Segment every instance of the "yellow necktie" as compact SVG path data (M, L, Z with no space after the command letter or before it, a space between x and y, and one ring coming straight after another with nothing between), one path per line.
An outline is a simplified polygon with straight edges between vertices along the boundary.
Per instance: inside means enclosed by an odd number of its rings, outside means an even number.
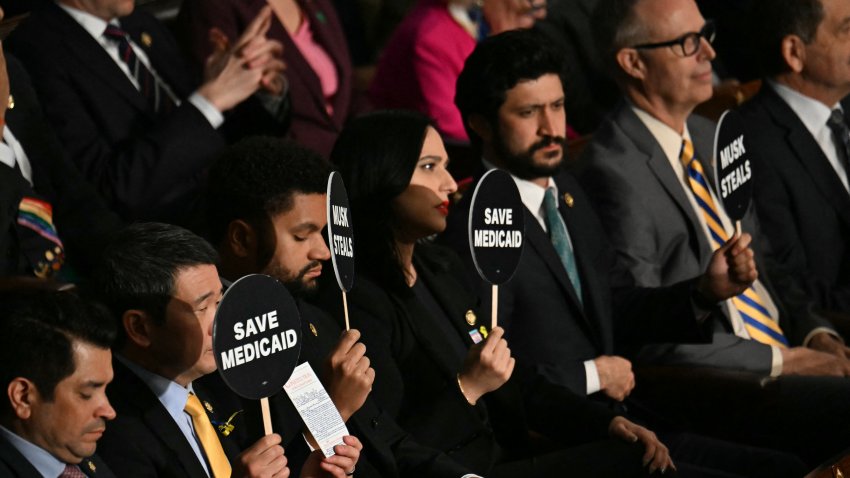
M200 401L194 394L190 393L186 404L183 410L191 416L195 432L200 441L208 460L214 478L230 478L232 470L229 462L215 431L215 430Z
M680 157L688 176L689 184L706 221L711 236L712 250L720 248L728 239L728 235L723 227L722 222L710 193L708 184L701 165L694 157L694 149L692 143L684 139ZM771 316L755 290L751 285L741 294L732 298L732 302L744 321L745 327L751 338L762 343L783 347L787 347L788 343L779 325Z

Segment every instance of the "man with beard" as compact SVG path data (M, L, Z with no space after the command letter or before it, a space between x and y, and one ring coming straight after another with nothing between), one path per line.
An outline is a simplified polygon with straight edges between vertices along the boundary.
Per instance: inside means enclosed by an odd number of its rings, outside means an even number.
M331 166L315 153L278 138L254 137L230 147L211 169L208 187L208 224L212 240L220 253L220 272L225 280L236 280L247 274L262 273L279 279L296 298L301 315L302 333L301 360L309 362L319 376L350 431L364 443L364 449L357 464L356 477L385 477L458 478L472 476L467 469L440 452L420 445L368 397L375 376L357 330L342 333L332 318L303 299L315 292L322 269L322 262L331 257L322 234L327 222L326 188ZM301 422L285 393L270 398L274 426L286 439L300 441ZM252 441L262 430L258 419L236 430L237 440ZM244 415L259 417L257 401L243 401Z
M457 83L456 100L473 145L480 150L485 167L506 169L513 177L525 207L525 247L513 279L499 288L499 325L503 326L525 383L524 399L530 425L545 436L558 437L557 430L567 425L554 420L551 411L556 407L541 390L547 387L567 387L573 392L606 402L621 413L626 413L622 402L635 386L630 362L620 355L647 341L698 341L708 306L742 291L755 279L749 235L733 238L712 256L705 273L663 289L611 288L611 283L628 283L628 273L614 268L615 256L585 194L571 175L561 170L566 125L561 57L541 34L530 31L514 31L491 37L480 43L467 61ZM767 452L682 433L661 433L682 475L711 476L721 468L723 472L748 476L800 475L799 463L769 471L754 463ZM467 239L469 193L449 217L449 225L443 239L472 265ZM488 297L489 285L482 282L482 297Z

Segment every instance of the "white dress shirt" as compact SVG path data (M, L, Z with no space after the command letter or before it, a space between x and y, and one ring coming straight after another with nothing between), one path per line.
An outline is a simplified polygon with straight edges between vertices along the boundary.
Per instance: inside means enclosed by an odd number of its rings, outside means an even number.
M16 164L20 170L23 177L33 186L31 165L27 156L21 145L17 140L7 124L3 129L2 143L0 141L0 162L14 169Z
M840 104L833 105L831 108L821 102L800 93L793 89L769 79L768 83L793 111L813 137L818 144L846 190L850 193L850 182L848 182L848 172L838 155L832 132L827 123L833 109L837 108L841 109Z

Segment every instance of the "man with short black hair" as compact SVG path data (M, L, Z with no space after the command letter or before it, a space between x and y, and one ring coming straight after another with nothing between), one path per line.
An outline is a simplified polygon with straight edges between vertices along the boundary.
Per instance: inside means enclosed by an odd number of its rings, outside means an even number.
M314 152L278 138L257 137L245 140L229 148L211 168L208 186L208 227L220 253L222 277L233 280L254 273L267 274L281 281L295 297L301 314L302 334L302 360L310 363L323 381L331 398L349 427L366 445L358 463L356 477L376 477L461 478L471 472L444 454L419 444L368 396L375 376L357 330L340 333L340 327L326 313L304 300L313 296L323 268L322 263L331 257L322 233L327 221L326 194L330 165ZM293 424L294 411L284 394L271 397L272 412L277 424ZM298 436L298 429L283 434L291 439Z
M752 54L761 61L764 80L760 93L740 109L749 126L746 143L754 155L754 193L763 232L770 240L774 255L792 269L794 275L803 279L810 294L821 309L850 315L850 248L847 243L850 232L850 148L849 110L850 78L850 5L840 0L801 0L792 2L757 1L752 16L753 42Z
M106 395L106 387L112 379L110 346L114 338L114 325L103 310L85 302L70 292L47 292L17 291L0 294L0 364L0 381L3 385L6 399L0 409L0 475L5 477L38 478L44 476L66 478L87 476L112 477L112 472L94 455L97 443L109 421L116 417Z
M458 79L456 101L474 145L480 149L485 167L503 169L510 173L519 190L525 213L524 250L513 278L499 287L499 324L504 327L524 383L525 406L533 430L554 438L566 424L556 418L559 405L546 390L561 387L610 405L619 414L626 414L622 403L636 385L629 360L622 356L640 345L654 341L699 342L707 325L701 304L715 302L740 292L755 278L748 235L735 239L711 256L704 269L666 288L634 288L626 271L616 266L615 255L583 189L569 172L563 170L565 126L562 58L540 34L523 30L496 35L479 43ZM700 436L673 431L658 430L681 472L705 477L725 473L747 476L799 476L802 466L788 455L734 445ZM467 234L469 193L450 216L445 240L472 265ZM655 434L621 416L608 430L612 437L626 438L632 432L651 450ZM757 463L768 456L773 463L785 462L770 471ZM490 285L481 280L481 296L489 296Z
M130 226L116 236L104 252L103 265L96 276L98 289L122 329L116 344L115 381L108 392L119 414L116 424L104 437L102 452L104 459L122 476L239 477L290 476L279 433L264 436L244 450L227 438L228 434L211 424L218 417L197 380L216 371L212 346L212 328L217 306L222 296L222 287L216 268L216 253L203 239L180 227L154 223L139 223ZM319 451L311 453L301 472L301 477L342 476L353 467L359 452L355 442L335 447L336 455L326 459Z

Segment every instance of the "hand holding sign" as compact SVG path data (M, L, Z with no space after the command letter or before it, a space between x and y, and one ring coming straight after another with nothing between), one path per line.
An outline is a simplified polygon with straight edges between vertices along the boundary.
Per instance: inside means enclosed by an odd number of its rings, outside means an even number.
M520 259L524 242L524 207L516 185L510 175L503 171L495 169L486 173L479 182L473 194L470 206L468 230L471 254L476 268L481 278L492 284L492 327L496 327L498 307L498 285L505 283L513 276Z
M512 356L505 339L503 339L504 329L495 326L490 332L486 340L473 346L467 354L464 364L463 371L458 374L458 382L464 396L470 404L475 404L480 397L499 388L511 377L515 364L515 360Z
M700 294L710 302L718 302L741 294L755 281L758 275L754 258L754 252L749 247L752 239L749 234L745 233L741 235L736 234L720 248L714 252L705 273L701 277L697 286Z
M256 274L243 277L231 285L225 293L217 311L213 328L213 345L218 369L227 385L236 393L244 398L261 400L266 435L272 432L268 409L268 397L280 391L294 370L300 353L301 337L300 317L295 301L283 285L269 276Z
M744 129L744 121L737 112L728 110L721 117L716 130L714 149L714 155L716 167L716 178L717 194L720 199L729 218L737 222L741 220L749 207L752 196L752 171L751 152L748 152ZM739 223L736 228L740 231Z
M334 171L329 175L327 187L327 230L332 262L337 282L342 292L346 330L350 328L346 293L352 289L355 269L353 242L353 230L347 192L340 174Z
M366 347L359 341L360 332L356 330L351 330L343 333L342 337L327 359L325 365L324 376L330 396L345 421L362 406L372 388L376 372L370 366L370 359L365 355Z

